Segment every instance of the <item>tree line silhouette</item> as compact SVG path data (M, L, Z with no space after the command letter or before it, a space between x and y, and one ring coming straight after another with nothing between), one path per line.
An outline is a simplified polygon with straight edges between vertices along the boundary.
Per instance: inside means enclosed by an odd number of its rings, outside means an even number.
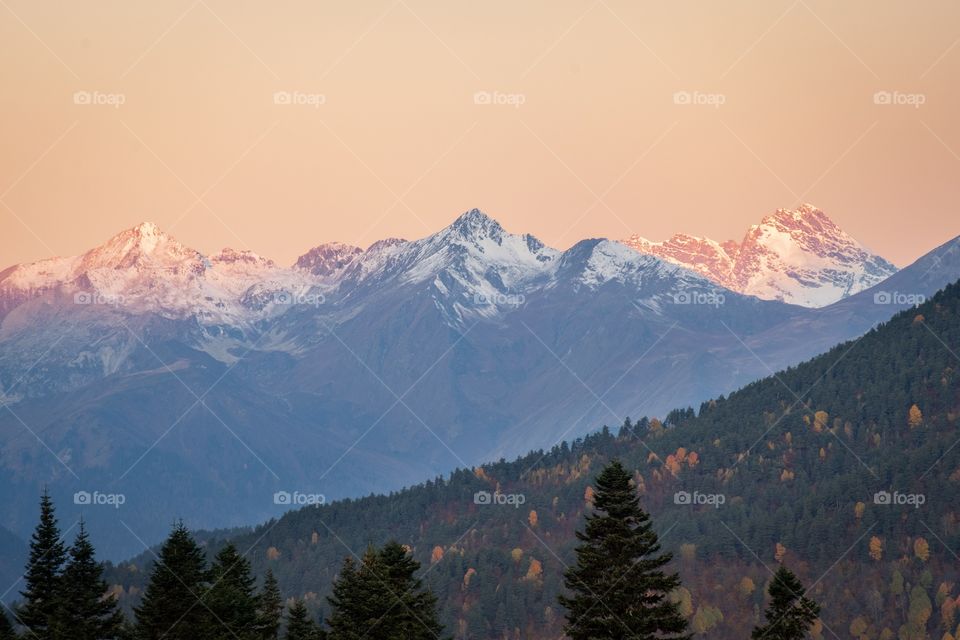
M361 558L346 557L328 598L332 612L327 620L313 620L303 599L284 600L275 577L268 569L259 588L248 560L232 543L222 547L208 567L205 553L182 523L177 523L157 554L144 595L131 620L126 620L107 584L82 520L71 548L65 548L51 498L45 491L41 498L39 522L32 537L21 602L12 609L14 623L0 610L0 640L281 640L445 640L435 597L417 575L421 567L404 546L394 540L379 548L369 546ZM566 611L565 633L572 640L689 640L692 636L675 596L682 583L677 573L666 571L673 554L663 551L649 515L641 506L635 481L619 460L612 460L595 479L594 510L586 516L583 530L577 530L576 562L564 572L566 591L557 599ZM816 620L821 608L806 596L801 582L783 565L772 579L765 625L754 628L753 640L802 640Z

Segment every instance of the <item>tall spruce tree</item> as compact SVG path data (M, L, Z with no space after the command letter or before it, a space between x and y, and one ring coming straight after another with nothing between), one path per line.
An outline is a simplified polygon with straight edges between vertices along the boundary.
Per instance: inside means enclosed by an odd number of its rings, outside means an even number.
M330 637L334 640L356 640L365 637L373 640L384 637L377 633L380 621L390 605L387 600L385 585L376 550L370 546L358 566L351 557L346 558L340 573L334 583L331 594L328 598L332 611L328 621L330 628Z
M805 597L802 583L787 567L780 565L769 588L770 602L765 611L766 625L754 627L751 636L752 640L802 640L818 617L820 612L820 605Z
M119 637L124 620L114 597L107 595L108 584L103 580L103 566L95 560L95 551L81 519L78 533L69 552L69 559L61 577L58 595L59 605L53 627L54 637L60 640L109 640Z
M268 569L265 576L263 586L257 597L256 637L260 640L276 640L278 637L283 615L284 606L281 593L276 579L272 571Z
M233 544L229 544L217 554L210 571L210 585L204 596L204 601L209 612L208 628L204 637L210 640L257 640L257 601L254 591L255 580L251 575L250 562L241 555Z
M178 523L163 545L152 572L141 603L135 610L137 625L137 638L144 640L196 640L199 630L208 629L209 612L201 601L208 578L204 555L183 524Z
M673 556L663 553L649 516L639 505L639 499L629 474L616 459L601 471L595 482L594 513L586 516L585 531L575 533L581 543L576 549L576 563L565 572L565 583L572 596L559 596L559 603L567 609L565 632L573 640L629 639L633 640L686 639L687 622L682 616L677 605L668 599L668 594L681 585L677 574L668 574L663 570Z
M53 640L54 636L52 630L57 612L61 574L66 557L66 552L62 542L53 503L45 488L40 501L41 508L40 519L31 539L29 559L24 576L25 589L20 592L25 601L18 612L19 621L28 631L28 635L36 640Z
M422 586L422 581L415 576L420 567L403 546L391 541L382 549L368 548L358 568L352 559L347 559L333 587L333 594L328 598L333 610L329 619L331 640L356 640L363 637L372 640L436 640L444 630L439 621L436 597Z
M17 640L18 637L14 628L10 620L6 614L5 607L0 604L0 640Z
M298 598L289 609L287 617L287 627L285 636L285 640L315 640L318 633L318 629L316 624L310 617L304 600Z
M435 640L444 631L437 610L437 597L431 592L423 588L422 580L415 576L421 565L409 553L405 547L395 541L389 541L377 554L378 565L382 572L385 595L388 606L383 614L384 620L381 625L390 630L391 638L405 638L413 640Z

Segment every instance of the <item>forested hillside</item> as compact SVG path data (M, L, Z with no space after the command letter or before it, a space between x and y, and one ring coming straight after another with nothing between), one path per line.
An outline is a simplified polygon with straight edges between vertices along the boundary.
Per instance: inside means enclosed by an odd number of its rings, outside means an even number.
M410 547L425 569L425 582L437 593L446 629L457 638L558 638L563 614L557 604L564 566L572 560L573 536L592 500L591 478L614 456L635 472L635 482L666 549L673 550L684 586L676 595L694 630L720 640L746 638L763 608L765 588L779 562L791 566L823 607L817 637L888 639L956 638L960 600L960 428L960 284L954 284L920 307L902 313L856 341L840 345L822 356L693 409L678 410L660 419L628 421L569 444L453 474L400 492L299 510L233 539L260 575L272 568L286 597L305 596L318 613L326 610L325 598L344 557L393 538ZM136 603L146 578L147 554L108 572L125 607ZM208 557L223 543L208 539Z

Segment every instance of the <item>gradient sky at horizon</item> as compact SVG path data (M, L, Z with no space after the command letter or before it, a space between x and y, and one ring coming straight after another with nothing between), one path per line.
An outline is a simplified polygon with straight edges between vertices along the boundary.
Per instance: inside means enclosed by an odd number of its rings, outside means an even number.
M319 243L338 240L364 246L386 236L416 238L437 231L467 209L479 206L513 232L530 232L560 249L586 237L622 238L634 233L659 241L679 232L739 241L747 227L778 208L811 201L864 244L901 266L960 233L960 154L960 2L933 0L920 5L899 0L814 0L633 2L621 0L490 2L411 0L250 2L239 0L117 0L68 2L4 0L0 4L0 131L0 268L55 255L75 255L146 219L200 251L245 247L285 264ZM76 103L76 93L97 101L120 95L123 105ZM477 104L476 93L486 92L505 104ZM903 104L877 104L877 91ZM290 104L276 102L277 91L294 96Z

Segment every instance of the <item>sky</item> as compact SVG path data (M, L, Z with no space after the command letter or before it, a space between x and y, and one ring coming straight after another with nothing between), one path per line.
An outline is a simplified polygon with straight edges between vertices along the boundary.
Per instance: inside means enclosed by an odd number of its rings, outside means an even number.
M753 0L749 1L491 0L323 0L260 2L241 0L1 0L0 22L0 267L56 255L75 255L142 221L152 221L184 243L208 254L226 246L249 249L287 265L312 246L336 240L364 246L384 237L416 238L440 230L466 209L479 207L514 232L529 232L561 250L586 237L665 239L678 232L732 240L773 210L811 201L872 250L901 266L960 233L960 89L960 4L952 0Z

